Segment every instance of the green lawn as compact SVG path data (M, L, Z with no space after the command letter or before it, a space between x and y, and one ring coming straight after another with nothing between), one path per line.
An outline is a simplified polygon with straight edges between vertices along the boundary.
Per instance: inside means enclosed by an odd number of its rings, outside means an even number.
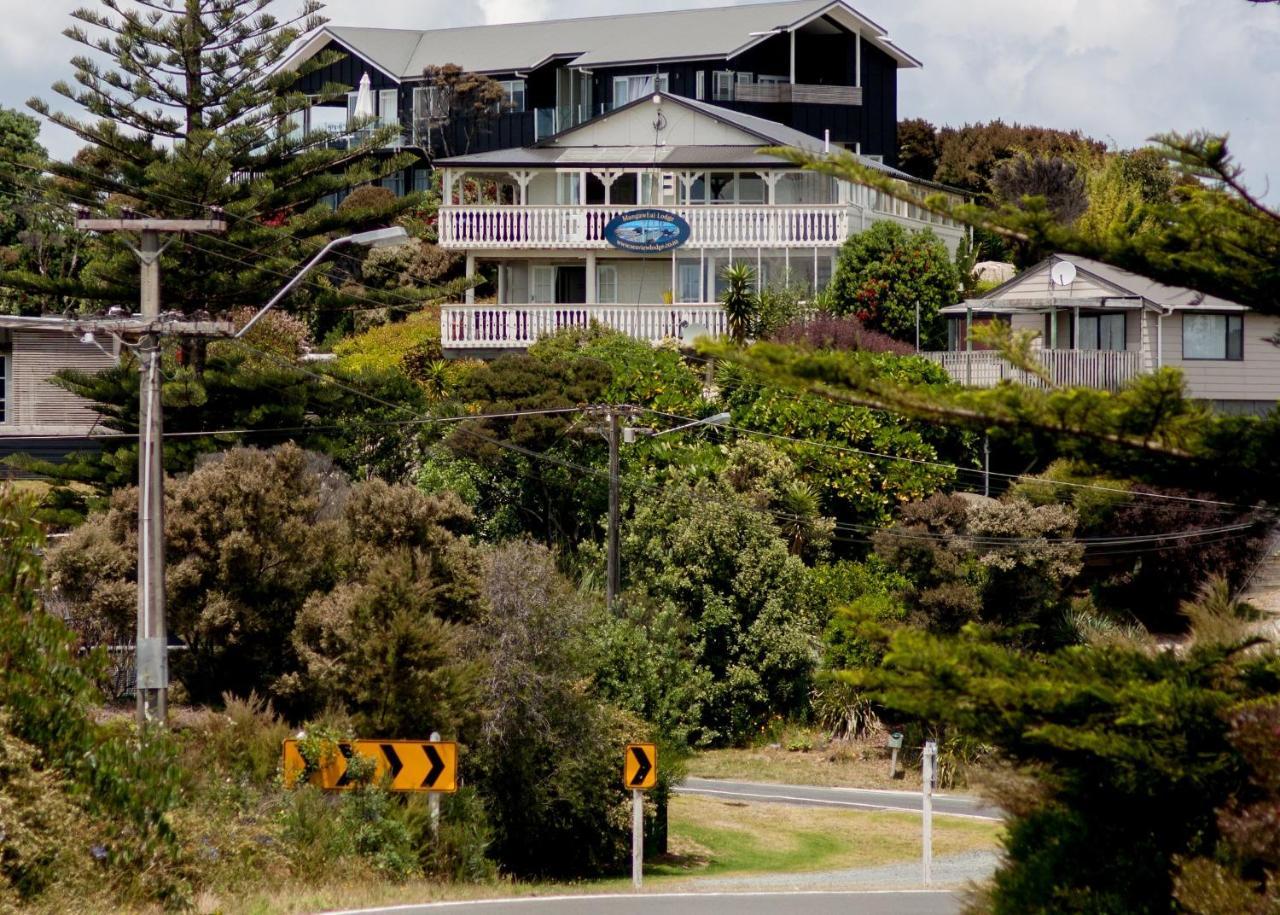
M656 877L685 877L821 871L873 866L915 859L920 855L920 816L907 813L851 811L769 804L749 804L682 795L673 800L670 813L670 854L667 861L654 863L645 872ZM997 847L1000 825L991 821L938 817L934 821L934 855L938 856Z

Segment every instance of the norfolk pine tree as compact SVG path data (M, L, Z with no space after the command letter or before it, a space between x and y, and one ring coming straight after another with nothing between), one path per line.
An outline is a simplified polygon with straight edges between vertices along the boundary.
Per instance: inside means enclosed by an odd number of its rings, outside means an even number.
M330 236L389 224L400 213L423 202L420 195L340 212L318 205L327 195L376 180L415 161L411 154L375 156L398 128L391 127L353 132L345 148L332 148L337 131L301 133L290 129L309 102L294 86L297 79L340 58L337 53L321 54L293 70L280 69L290 47L300 36L324 24L318 0L302 0L292 13L277 19L269 10L278 0L101 0L99 8L82 7L71 14L78 23L63 32L89 51L73 58L74 84L56 83L53 91L83 111L81 116L55 111L38 98L27 104L52 122L68 129L88 145L71 161L48 165L71 202L116 216L127 208L143 215L170 218L208 218L215 207L225 212L228 225L225 236L181 238L163 258L163 297L165 310L220 312L265 301ZM83 300L89 309L135 301L138 271L135 258L119 235L96 239L83 271L55 282L24 269L0 269L0 285ZM386 297L375 291L361 291L359 300L343 291L341 281L313 282L316 308L341 308ZM329 84L319 94L324 101L341 99L349 87ZM399 290L393 299L428 298L435 290ZM27 184L39 183L39 170L27 170ZM330 274L351 258L332 258Z

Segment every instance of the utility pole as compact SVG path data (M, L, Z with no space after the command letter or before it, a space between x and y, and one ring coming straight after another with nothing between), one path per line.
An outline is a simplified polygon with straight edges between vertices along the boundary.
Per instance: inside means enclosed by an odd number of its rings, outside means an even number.
M599 421L599 425L591 427L591 431L600 432L606 439L609 447L608 468L609 494L606 539L606 604L609 611L614 610L620 586L620 448L623 431L621 424L623 417L630 419L639 414L637 408L629 406L599 405L586 408L583 412Z
M145 727L150 721L163 725L167 717L168 665L165 608L163 421L161 398L161 337L167 334L199 335L199 328L182 323L161 321L160 258L169 243L161 244L161 233L222 233L227 226L223 220L182 220L139 218L120 219L77 219L77 228L88 231L137 233L140 237L139 247L131 247L141 264L140 292L141 332L138 343L140 370L138 557L138 605L135 661L138 726ZM208 336L229 336L230 328L212 328Z

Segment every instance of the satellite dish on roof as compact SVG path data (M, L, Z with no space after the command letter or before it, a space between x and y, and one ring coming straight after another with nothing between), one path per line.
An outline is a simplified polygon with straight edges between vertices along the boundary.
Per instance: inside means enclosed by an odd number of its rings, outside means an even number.
M1052 284L1061 287L1071 285L1074 281L1077 275L1077 270L1074 264L1066 261L1059 261L1052 267L1050 276Z

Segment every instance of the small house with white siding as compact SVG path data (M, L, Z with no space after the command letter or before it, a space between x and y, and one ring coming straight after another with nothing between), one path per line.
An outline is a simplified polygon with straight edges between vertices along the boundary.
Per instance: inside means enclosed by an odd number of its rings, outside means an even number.
M1167 366L1178 368L1185 377L1190 396L1224 411L1250 413L1268 412L1280 399L1280 349L1274 341L1280 333L1280 318L1256 313L1243 305L1183 287L1168 286L1126 270L1083 257L1055 254L985 295L942 309L948 321L948 351L925 354L943 365L958 383L990 387L1007 378L1038 385L1039 380L1015 369L993 352L972 345L971 327L984 322L1005 321L1016 331L1036 331L1035 351L1055 384L1116 389L1143 373Z
M0 332L0 457L20 453L55 455L81 446L99 424L100 417L87 401L52 383L52 376L65 368L95 373L116 363L116 358L108 344L107 352L62 328L42 328L39 324L60 321L52 318L17 319L6 319Z

